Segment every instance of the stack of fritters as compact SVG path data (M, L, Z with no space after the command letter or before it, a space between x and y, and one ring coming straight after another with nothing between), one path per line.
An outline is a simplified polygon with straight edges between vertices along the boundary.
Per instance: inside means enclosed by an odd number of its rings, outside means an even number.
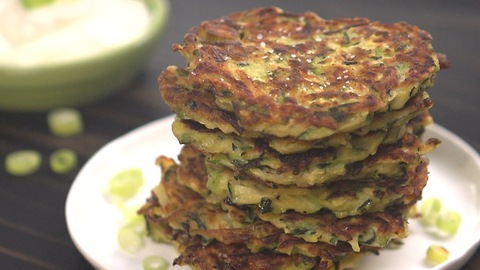
M277 8L257 8L202 23L187 34L183 44L173 45L187 60L186 68L171 66L162 72L159 81L162 97L176 114L172 132L184 146L178 163L164 156L157 159L162 168L162 180L140 212L145 214L152 238L176 243L181 254L175 263L201 269L327 269L349 265L365 252L376 252L390 242L408 236L407 214L410 207L420 198L428 176L426 154L440 142L434 139L422 141L419 136L431 119L428 111L432 104L427 93L439 68L439 60L432 48L430 34L406 23L384 24L362 18L325 20L312 13L292 14Z

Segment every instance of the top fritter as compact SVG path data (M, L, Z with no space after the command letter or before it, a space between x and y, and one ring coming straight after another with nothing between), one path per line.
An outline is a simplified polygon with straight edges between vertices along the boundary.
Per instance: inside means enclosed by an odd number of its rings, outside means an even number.
M180 117L195 120L210 128L219 128L226 133L232 132L252 137L271 135L278 137L294 137L301 140L317 140L335 133L350 132L371 123L374 115L402 109L411 97L417 96L432 85L434 75L440 68L436 52L432 48L430 34L416 27L405 23L385 24L362 18L325 20L310 12L299 14L288 13L278 8L271 7L248 10L217 19L203 22L186 35L183 44L175 44L174 48L186 58L188 67L184 69L170 67L162 73L159 79L163 97Z

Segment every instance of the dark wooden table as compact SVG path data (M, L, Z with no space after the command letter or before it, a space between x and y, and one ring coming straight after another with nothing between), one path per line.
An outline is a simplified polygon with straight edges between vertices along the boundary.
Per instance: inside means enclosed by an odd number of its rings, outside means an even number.
M65 200L70 187L79 169L96 151L108 142L137 127L171 113L158 94L156 78L161 70L171 64L183 66L185 60L171 51L171 44L182 40L183 35L189 28L205 19L214 18L230 12L256 6L258 2L252 0L246 1L203 0L199 1L173 1L169 27L154 54L135 81L110 98L78 108L84 116L85 131L77 137L61 139L50 134L47 128L45 112L27 113L0 111L0 158L2 162L7 153L22 149L34 149L40 151L45 161L51 152L62 147L72 148L80 155L80 167L67 175L57 175L49 171L47 161L35 174L25 177L14 177L7 174L2 165L0 169L0 269L88 269L92 268L77 250L70 238L65 220ZM388 22L405 21L419 26L432 34L436 50L447 54L452 64L450 69L439 72L434 88L430 92L435 104L432 113L437 123L456 133L479 152L480 148L480 1L420 1L416 0L400 1L296 1L264 1L261 5L276 5L291 11L313 10L325 18L361 16ZM480 269L480 250L473 257L462 269Z

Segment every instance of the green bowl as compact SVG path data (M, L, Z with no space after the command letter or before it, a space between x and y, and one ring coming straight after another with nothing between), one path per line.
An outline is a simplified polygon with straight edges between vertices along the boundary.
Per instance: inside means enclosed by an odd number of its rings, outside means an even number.
M0 109L12 111L45 111L56 107L77 106L93 102L111 95L132 80L151 54L164 30L168 19L170 6L168 0L144 0L151 12L151 20L146 32L141 38L116 49L109 50L103 54L87 58L59 64L53 64L31 67L13 67L0 64Z

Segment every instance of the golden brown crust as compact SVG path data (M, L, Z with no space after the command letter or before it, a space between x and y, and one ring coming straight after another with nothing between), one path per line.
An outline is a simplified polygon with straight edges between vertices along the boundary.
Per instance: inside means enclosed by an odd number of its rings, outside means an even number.
M196 245L188 246L185 251L174 261L174 265L188 265L192 266L196 269L207 270L213 270L252 269L261 270L284 269L314 269L323 270L328 269L325 263L319 264L317 258L311 258L299 255L291 255L289 256L272 252L266 251L254 254L241 244L235 244L227 245L222 243L214 242L207 245Z
M243 137L266 137L270 140L282 137L275 134L264 134L250 130L245 130L234 113L222 109L218 107L213 97L204 91L194 91L188 84L187 71L176 67L171 66L162 72L159 81L162 96L165 101L181 119L190 119L198 122L210 129L218 129L227 134L232 133L239 134ZM381 112L370 115L361 115L353 120L358 124L357 129L352 126L336 132L309 127L296 137L284 137L281 139L305 141L317 141L320 139L324 139L334 134L353 132L361 135L373 130L389 128L393 123L400 122L406 123L417 115L427 110L432 106L432 102L428 95L424 90L414 96L410 97L406 104L401 108L387 112ZM302 130L302 125L293 128L297 134ZM287 126L282 129L291 128Z
M159 78L159 83L161 90L161 94L163 99L179 117L189 119L194 119L198 120L208 127L213 128L218 128L225 133L235 133L240 134L244 130L238 125L237 120L232 113L216 108L215 101L212 96L208 96L206 92L196 92L189 88L188 82L186 77L187 71L173 66L170 66L162 72Z
M297 154L280 156L281 162L278 163L278 167L270 167L252 162L244 166L238 166L232 163L229 167L235 171L237 175L245 174L252 178L281 185L295 185L303 187L322 184L334 181L343 180L370 179L374 180L383 177L396 179L404 176L404 169L410 165L417 166L422 160L422 156L436 148L439 143L439 140L430 140L425 143L407 133L403 139L396 143L391 145L381 145L375 154L368 157L363 160L342 165L342 167L328 166L324 167L318 166L311 166L311 164L321 164L321 162L314 163L309 159L314 158L315 160L316 156L311 157L307 155ZM326 151L320 151L321 154L327 155ZM209 154L209 159L213 156ZM382 166L385 167L382 171Z
M362 125L362 118L376 112L400 108L415 93L430 86L435 72L439 69L437 56L430 44L431 38L428 33L406 23L386 24L370 21L364 18L325 20L310 12L299 14L288 13L277 8L258 8L203 22L186 35L183 43L174 46L188 61L188 81L193 91L201 92L214 99L216 105L233 114L243 129L283 136L298 136L312 127L328 129L334 131L348 129ZM161 82L161 88L166 86Z
M234 213L227 213L217 205L207 203L193 191L179 183L178 166L173 160L165 157L159 157L158 162L162 167L162 180L152 193L146 204L138 212L145 215L150 233L154 239L174 243L178 248L181 254L173 263L182 265L187 264L200 269L242 269L247 266L253 266L257 269L264 269L269 266L275 269L312 269L326 269L334 266L336 260L353 252L348 244L340 243L335 246L323 243L309 243L284 233L270 224L260 221L249 223L233 218Z

